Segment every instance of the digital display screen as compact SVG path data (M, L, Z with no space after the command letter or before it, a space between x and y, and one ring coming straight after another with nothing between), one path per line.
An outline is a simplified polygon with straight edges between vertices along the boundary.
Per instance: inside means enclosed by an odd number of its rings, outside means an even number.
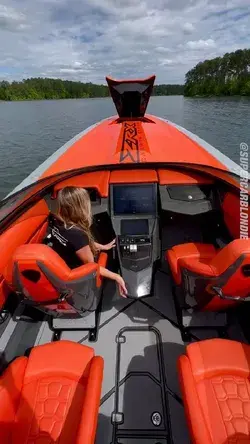
M136 186L134 185L116 186L113 187L113 203L114 215L121 215L144 214L156 214L156 192L154 184L144 185Z
M122 220L121 223L121 234L124 235L147 235L149 234L148 221L147 219L137 219L135 220Z

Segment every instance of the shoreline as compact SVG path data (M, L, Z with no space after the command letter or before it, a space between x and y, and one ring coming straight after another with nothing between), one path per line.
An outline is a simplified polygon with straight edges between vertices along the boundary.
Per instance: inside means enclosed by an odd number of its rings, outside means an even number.
M249 98L250 96L250 95L244 95L236 94L234 95L193 95L195 96L184 95L185 98L197 99L201 98L205 99L214 98L243 98L241 97Z
M106 99L111 99L111 97L109 96L104 96L106 97L99 96L101 97L82 97L76 98L72 97L66 98L54 98L44 99L46 98L38 99L25 99L3 100L1 98L0 102L8 103L17 102L22 102L49 101L71 100L84 100ZM184 95L182 94L170 94L164 95L166 94L158 95L153 95L150 97L172 97L177 96L184 97Z
M110 99L110 96L101 96L97 97L80 97L76 98L72 97L64 98L52 98L44 99L46 98L36 99L30 99L32 98L24 99L26 98L20 99L6 100L0 99L0 103L4 103L31 102L39 102L44 101L49 102L49 101L72 100L91 100L106 99ZM158 95L152 95L152 97L182 97L186 99L215 99L229 98L227 99L234 98L250 98L250 96L248 95L208 95L198 95L192 96L181 94L160 94L162 95L156 94Z

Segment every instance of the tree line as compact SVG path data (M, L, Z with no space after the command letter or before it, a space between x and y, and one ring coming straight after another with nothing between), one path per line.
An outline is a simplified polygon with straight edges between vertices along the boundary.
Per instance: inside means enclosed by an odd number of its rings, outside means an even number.
M187 72L184 93L187 96L226 96L241 95L250 96L250 49L245 49L226 54L222 57L217 57L213 59L198 63L194 68Z
M27 100L65 99L72 98L86 98L109 97L109 91L107 86L90 83L85 83L58 79L44 78L29 78L31 79L26 79L19 82L15 81L11 83L4 81L0 82L0 100L8 101ZM184 88L183 85L156 85L154 88L154 95L174 95L178 94L182 96Z
M243 95L250 96L250 49L245 49L226 54L222 57L217 57L213 59L198 63L194 68L187 72L185 79L185 85L162 84L154 86L153 95L159 96L170 95L183 95L192 97L197 96L220 96ZM10 101L15 100L35 100L79 98L109 97L109 91L107 85L101 85L90 83L85 83L60 79L44 78L33 78L25 79L19 82L13 81L12 83L5 81L0 82L0 100Z

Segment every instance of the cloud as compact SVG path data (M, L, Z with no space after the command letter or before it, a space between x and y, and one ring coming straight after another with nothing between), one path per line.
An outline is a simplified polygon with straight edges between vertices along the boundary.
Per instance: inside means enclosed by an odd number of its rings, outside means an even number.
M203 50L209 48L213 48L217 45L215 45L215 41L212 39L205 40L199 39L201 40L193 41L188 41L186 45L188 48L192 49Z
M183 28L184 32L188 34L191 34L195 29L193 24L188 22L186 23L184 23Z
M117 78L145 76L156 73L158 83L179 83L184 81L185 73L200 61L221 55L239 48L250 47L249 19L250 9L249 0L143 0L139 2L135 0L58 0L1 0L0 13L0 78L10 80L38 76L58 77L68 79L104 83L105 75L110 75Z
M8 30L13 31L24 30L28 28L28 24L24 22L27 20L26 19L25 15L22 13L17 11L12 7L7 6L0 4L0 30Z
M173 65L174 61L171 59L162 59L160 63L161 66L172 65Z

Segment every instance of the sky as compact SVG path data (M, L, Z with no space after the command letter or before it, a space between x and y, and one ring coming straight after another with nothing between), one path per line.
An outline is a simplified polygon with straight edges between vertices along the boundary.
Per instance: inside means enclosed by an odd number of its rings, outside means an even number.
M105 83L105 76L110 75L116 78L135 78L156 74L156 83L184 83L186 72L199 62L239 49L250 48L250 0L88 0L0 0L0 79L12 81L30 77L49 77L97 83Z

